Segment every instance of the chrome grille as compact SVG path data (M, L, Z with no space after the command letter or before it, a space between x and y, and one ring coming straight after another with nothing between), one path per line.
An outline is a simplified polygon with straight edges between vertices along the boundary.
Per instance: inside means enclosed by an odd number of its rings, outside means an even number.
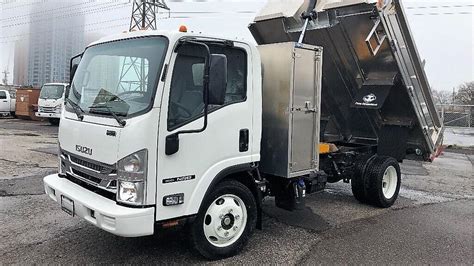
M55 113L55 107L41 107L40 105L39 110L40 112L49 113Z
M66 152L62 150L61 153L61 161L62 165L68 174L72 177L104 190L115 193L116 191L116 169L115 165L109 165L101 163Z
M70 160L76 164L78 164L87 168L100 172L105 172L105 170L113 170L111 169L107 169L106 167L87 161L83 160L77 157L70 155L69 156Z
M75 174L87 179L88 180L95 183L97 185L99 185L102 180L93 176L76 169L72 168L72 172Z

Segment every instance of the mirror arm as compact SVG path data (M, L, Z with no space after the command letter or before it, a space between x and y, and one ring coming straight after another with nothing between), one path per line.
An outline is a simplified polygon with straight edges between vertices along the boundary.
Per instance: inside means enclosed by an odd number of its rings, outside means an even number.
M180 134L198 133L203 132L207 128L208 120L208 113L209 91L210 61L211 55L209 47L209 46L204 43L191 40L184 40L184 42L201 46L205 49L206 53L204 65L203 88L204 86L204 123L202 128L201 129L193 130L187 130L179 131L171 135L176 135L176 137Z
M69 84L71 85L72 84L73 76L71 74L73 66L73 62L75 59L83 56L83 53L82 53L80 54L79 54L75 56L70 59L70 80Z
M205 48L206 53L204 65L203 85L204 101L204 121L202 129L192 130L182 130L167 136L166 139L165 154L170 155L174 154L179 151L179 135L182 134L198 133L202 132L207 128L208 122L208 111L209 95L209 91L210 61L211 55L209 47L205 43L189 40L184 40L183 42L189 43L201 46Z

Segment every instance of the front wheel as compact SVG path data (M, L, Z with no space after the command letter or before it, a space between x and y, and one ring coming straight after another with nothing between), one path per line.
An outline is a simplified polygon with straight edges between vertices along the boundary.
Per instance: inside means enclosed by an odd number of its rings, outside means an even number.
M60 119L56 118L49 118L48 120L50 124L54 126L58 126L60 122Z
M255 199L252 193L246 186L239 182L232 180L219 183L214 190L205 198L197 217L194 223L190 225L190 240L192 248L208 259L218 259L232 256L240 252L247 242L256 227L257 207Z

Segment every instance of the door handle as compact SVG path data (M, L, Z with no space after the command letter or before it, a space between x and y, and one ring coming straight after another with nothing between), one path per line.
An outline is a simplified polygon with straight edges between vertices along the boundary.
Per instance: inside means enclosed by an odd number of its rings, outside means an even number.
M5 102L9 102L6 100L2 101Z
M249 130L247 129L241 129L239 135L239 152L244 152L248 151L249 145Z

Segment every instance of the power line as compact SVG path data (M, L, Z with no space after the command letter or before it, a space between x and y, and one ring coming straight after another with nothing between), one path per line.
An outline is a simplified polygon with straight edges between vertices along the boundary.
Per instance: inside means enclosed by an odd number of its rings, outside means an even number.
M66 28L59 28L52 30L40 31L29 33L21 34L17 35L13 35L0 37L0 39L14 38L17 37L30 36L35 34L39 34L50 33L54 31L58 31L67 30L73 28L86 27L94 25L108 23L116 21L125 20L129 18L130 17L122 17L120 18L113 19L109 20L101 21L90 23L82 24L80 25L70 26Z
M256 13L253 11L245 11L229 12L225 12L193 11L174 11L176 12L171 11L170 13L175 14L247 14L251 15ZM86 27L88 26L112 22L127 19L130 17L123 17L121 18L113 19L104 21L100 21L91 23L84 24L72 26L66 28L60 29L56 30L66 30L72 28ZM0 37L0 39L3 39L19 37L28 36L39 33L46 33L53 32L53 30L48 30L44 31L41 31L33 33L29 33L14 35ZM196 18L191 16L173 16L175 17L156 18L160 20L165 19L171 19ZM209 17L203 17L199 17L200 18L210 19L211 18L220 18L215 16ZM246 16L241 18L247 18Z
M12 20L14 21L25 17L31 19L31 17L41 16L45 13L54 12L63 9L68 9L70 10L65 10L60 12L68 12L77 10L77 8L70 9L72 7L80 5L84 5L84 3L79 3L77 4L71 5L45 10L34 12L27 14L14 16L2 19L0 19L0 21L5 21ZM108 3L101 3L96 5L90 6L82 6L78 8L80 9L85 8L89 8L98 6L106 4L110 4Z
M22 7L34 5L34 4L38 4L42 3L41 1L37 1L37 2L28 3L23 5L16 6L3 8L3 10L8 10Z
M93 29L83 31L85 32L93 32L95 31L108 29L120 27L125 28L128 26L128 22L125 24L111 25L111 26L95 28ZM24 41L28 39L17 39L19 40L4 41L0 41L0 44L4 44L11 43L18 41Z
M19 26L47 20L56 19L60 19L69 18L74 15L76 16L78 15L82 15L91 14L118 9L125 7L127 7L128 3L125 4L121 3L120 4L98 8L82 11L75 13L63 14L58 16L39 19L26 22L22 22L14 24L8 24L1 27L3 28L7 28Z
M404 8L409 9L432 9L449 8L461 8L470 7L474 7L474 5L470 4L471 5L467 4L469 5L447 5L429 6L409 6Z
M412 14L410 15L419 16L431 16L448 15L463 15L474 14L471 12L446 12L442 13L418 13Z

